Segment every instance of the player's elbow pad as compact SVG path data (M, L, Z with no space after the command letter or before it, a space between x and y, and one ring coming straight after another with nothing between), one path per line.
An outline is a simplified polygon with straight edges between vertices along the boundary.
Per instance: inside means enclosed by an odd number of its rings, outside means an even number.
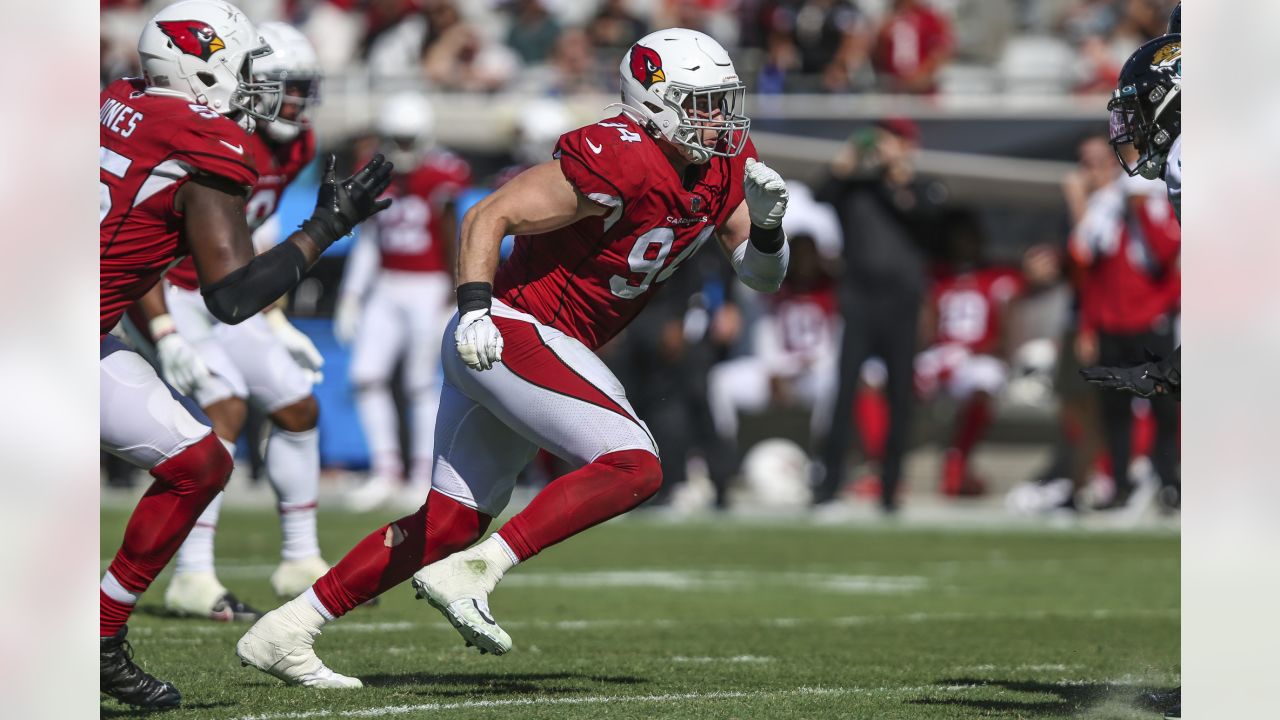
M299 282L307 268L307 261L300 248L287 240L267 252L257 256L246 265L230 273L218 282L202 287L202 293L207 309L220 321L227 324L238 324L269 306L295 286Z
M749 240L739 244L733 254L732 263L741 281L748 287L759 292L772 293L779 289L786 275L789 262L789 244L785 239L777 252L767 254L761 251Z

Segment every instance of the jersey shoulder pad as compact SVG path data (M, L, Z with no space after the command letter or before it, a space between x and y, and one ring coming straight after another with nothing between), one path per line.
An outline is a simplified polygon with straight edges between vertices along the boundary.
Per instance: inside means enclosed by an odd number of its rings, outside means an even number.
M641 127L623 114L563 134L556 145L555 156L560 159L561 169L567 179L584 195L601 194L620 196L625 201L639 196L648 185L653 174L655 159L665 162L653 139L649 138Z
M1181 189L1181 174L1182 170L1181 157L1181 139L1179 136L1174 142L1166 159L1165 175L1164 177L1169 194L1180 195Z
M174 121L178 126L172 136L174 148L174 157L203 173L224 178L242 186L252 187L259 178L249 135L233 121L204 106L192 103L187 105L188 112L175 114Z

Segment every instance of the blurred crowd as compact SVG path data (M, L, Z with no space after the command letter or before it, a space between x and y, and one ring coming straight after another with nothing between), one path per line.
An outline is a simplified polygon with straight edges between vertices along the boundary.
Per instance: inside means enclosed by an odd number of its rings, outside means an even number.
M559 96L616 91L614 70L624 48L650 30L679 26L705 31L730 49L752 92L763 94L871 92L917 94L979 92L1108 92L1121 64L1135 44L1159 31L1176 0L475 0L251 0L241 4L255 20L284 20L301 28L315 45L323 70L331 77L354 74L377 78L421 78L432 90L487 93L513 89ZM101 66L104 80L136 72L136 38L143 22L162 4L140 0L101 0Z

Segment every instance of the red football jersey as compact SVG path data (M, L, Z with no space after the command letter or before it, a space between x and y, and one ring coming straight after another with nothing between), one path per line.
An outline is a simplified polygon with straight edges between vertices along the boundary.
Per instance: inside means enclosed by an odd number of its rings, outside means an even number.
M937 343L963 345L973 353L990 354L998 351L1001 328L1000 323L1003 307L1024 288L1024 282L1020 272L1005 268L983 268L959 273L945 273L935 278L931 298L937 317Z
M105 335L127 309L153 285L168 266L189 252L181 236L182 216L173 208L176 191L193 175L202 173L222 177L249 188L258 181L251 155L245 154L249 136L234 122L207 107L179 98L144 94L142 80L126 79L114 82L100 94L100 332Z
M834 284L829 279L811 288L798 290L785 283L771 299L772 312L776 317L783 347L788 352L806 355L813 355L833 348L838 316L837 301Z
M251 134L246 144L252 153L255 166L259 171L258 180L246 205L246 217L251 231L257 230L276 210L279 200L287 186L304 170L316 154L314 134L307 128L294 141L281 145L270 142L260 133ZM165 276L173 285L189 290L195 290L200 286L193 259L188 257L169 270Z
M454 237L445 238L441 222L446 205L468 185L471 179L471 169L464 160L450 152L439 150L431 152L418 167L406 173L396 173L384 197L394 198L392 205L372 218L371 223L379 248L382 268L392 270L418 272L439 272L448 270L448 255L445 250L444 242L456 242Z
M555 150L564 175L582 194L614 210L602 216L586 218L570 226L540 235L517 236L511 257L498 269L494 294L508 304L596 349L612 338L641 311L658 285L667 280L677 267L703 245L743 201L744 163L757 154L749 139L741 153L733 158L714 157L698 169L699 173L688 189L654 139L624 114L563 134Z

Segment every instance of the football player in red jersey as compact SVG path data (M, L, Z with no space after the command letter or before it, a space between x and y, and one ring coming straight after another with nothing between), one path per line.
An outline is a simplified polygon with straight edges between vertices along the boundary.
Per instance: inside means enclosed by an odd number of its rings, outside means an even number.
M100 690L123 702L146 708L174 707L182 701L176 688L146 673L133 662L125 624L139 597L168 562L209 502L220 492L231 470L231 457L212 434L209 420L194 404L161 381L150 365L108 333L130 306L149 290L176 259L192 254L207 308L219 320L233 325L251 317L289 290L329 245L390 202L376 200L389 179L391 167L380 157L340 184L331 159L313 216L277 247L254 258L244 203L259 174L247 155L245 126L277 116L280 84L252 82L252 61L271 52L242 12L222 0L186 0L162 9L145 27L138 43L145 79L121 79L102 91L100 111L100 436L103 448L149 471L156 479L128 521L122 544L100 584Z
M390 97L380 111L378 129L385 151L397 167L387 196L397 199L392 208L364 226L348 261L335 316L335 333L340 342L354 344L349 375L373 463L369 479L344 499L351 510L368 511L400 495L411 509L419 505L430 487L436 414L440 399L440 336L449 319L453 284L452 269L456 234L455 200L471 181L471 170L464 160L434 143L434 114L428 99L420 93L407 92ZM412 418L412 466L406 484L391 384L394 368L404 356L404 383Z
M156 342L163 375L177 389L192 396L213 422L214 432L231 454L245 420L249 398L266 412L274 424L266 444L266 475L277 496L282 532L282 561L271 576L272 587L280 597L294 597L329 568L320 555L316 531L319 466L318 404L311 390L323 359L309 339L290 324L278 306L236 325L221 324L204 305L194 261L190 256L168 271L166 287L158 283L140 303ZM257 28L273 52L253 65L254 79L284 83L279 117L259 124L244 143L260 174L245 207L255 246L264 250L276 244L279 228L270 220L285 189L315 157L315 142L307 111L318 95L319 69L313 47L299 31L284 23L268 22ZM227 591L215 574L213 542L223 495L219 494L208 506L177 553L174 574L164 594L165 608L173 613L224 621L256 619L260 614Z
M753 332L753 352L713 365L708 376L708 402L717 431L731 446L737 442L739 412L760 414L772 404L793 404L810 408L810 437L819 439L825 433L835 399L842 320L837 305L836 282L829 270L840 255L843 238L838 217L830 205L816 201L803 183L788 181L790 199L784 223L792 254L788 275L779 292L770 297Z
M662 480L656 445L614 376L594 353L639 313L658 286L707 241L715 238L746 285L762 292L776 292L786 274L789 252L781 226L788 198L783 178L759 161L747 135L750 122L742 112L746 92L726 51L706 34L679 28L654 32L631 47L620 64L623 103L620 114L562 135L554 160L532 167L474 206L464 217L458 263L457 313L446 330L445 381L437 423L432 488L420 510L371 532L305 594L264 616L238 642L241 660L290 683L309 685L332 675L315 654L312 642L325 623L412 577L417 593L443 611L468 642L497 655L511 650L511 641L488 610L488 595L508 568L550 546L639 505L658 490ZM507 504L518 473L540 446L578 467L554 481L492 537L465 551ZM499 246L505 234L517 235L513 256L498 268Z
M993 418L995 397L1002 391L1008 379L1008 366L1003 358L1003 329L1008 303L1022 291L1025 282L1016 269L980 266L982 239L976 216L959 210L948 219L949 263L934 277L929 301L923 309L923 331L930 345L915 358L916 389L927 399L942 389L959 405L954 434L945 455L940 490L947 496L973 496L985 493L985 484L970 472L969 459L973 450L983 438Z

